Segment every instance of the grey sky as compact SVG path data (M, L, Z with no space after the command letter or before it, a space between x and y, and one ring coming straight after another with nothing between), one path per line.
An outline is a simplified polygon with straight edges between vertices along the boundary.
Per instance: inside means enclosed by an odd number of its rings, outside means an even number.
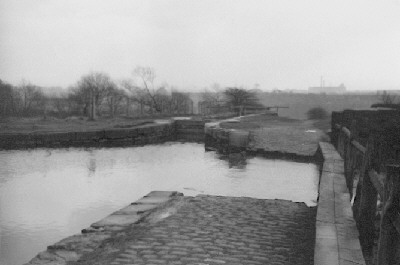
M16 85L23 78L41 86L67 86L73 84L84 74L94 71L103 71L109 73L113 79L129 78L136 65L155 67L158 82L163 82L183 88L200 89L218 81L222 86L241 85L251 88L256 82L264 89L281 88L306 89L310 86L319 85L320 75L324 76L326 86L343 83L350 89L400 89L400 0L374 1L326 1L322 0L308 1L279 0L275 1L191 0L172 1L92 0L0 0L0 78Z

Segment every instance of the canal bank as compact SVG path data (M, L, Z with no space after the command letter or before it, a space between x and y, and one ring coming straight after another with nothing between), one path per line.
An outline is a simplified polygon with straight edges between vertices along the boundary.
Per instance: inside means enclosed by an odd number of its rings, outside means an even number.
M152 190L176 190L188 196L203 194L226 196L239 196L263 199L272 199L276 198L297 201L303 201L310 205L316 205L316 186L318 182L318 170L316 165L279 160L269 160L258 157L248 158L245 165L231 165L224 157L214 152L205 152L203 144L193 143L167 142L163 144L138 147L44 149L4 151L0 152L0 208L0 223L2 240L0 244L0 264L23 264L50 245L62 239L78 233L84 228L141 197Z
M147 124L135 126L131 128L115 128L79 131L47 132L15 133L0 133L0 150L26 149L29 148L56 148L79 147L100 147L141 146L149 144L156 144L168 141L186 141L203 142L204 134L204 121L199 120L183 119L176 118L167 120L156 120Z
M315 128L310 121L305 121L291 120L271 115L259 114L232 118L225 120L206 123L204 133L205 135L204 140L206 150L212 150L236 159L239 153L244 160L246 156L257 156L269 159L280 159L301 162L310 163L318 161L316 155L319 141L328 140L328 137L320 130Z
M298 203L282 200L263 200L259 199L202 195L194 197L184 197L182 193L161 191L152 192L141 199L82 230L82 234L73 236L48 247L47 251L41 253L28 264L201 264L335 264L365 264L360 247L358 230L352 217L349 197L343 173L343 160L330 143L320 143L317 152L322 161L320 178L318 207L308 207L303 203Z
M316 264L333 264L329 254L334 240L341 245L342 238L331 232L339 227L336 223L328 225L319 219L315 220L315 208L309 208L305 204L279 200L261 200L245 198L207 196L185 197L175 193L158 192L146 197L147 202L154 194L160 204L148 206L136 202L132 205L140 205L139 210L133 207L119 211L83 230L83 234L74 236L48 247L47 251L41 253L28 264L130 264L136 261L140 264L202 264L263 264L267 261L272 261L278 264L313 264L314 255ZM336 185L323 185L325 177L323 172L340 167L340 165L322 167L320 191L320 200L324 199L323 194L337 194L337 198L346 193L345 189L337 185L337 180L331 180ZM236 148L227 148L234 153L244 148L249 152L248 144L255 141L242 141L244 133L229 129L228 144ZM337 247L336 257L338 262L351 262L342 253L352 251L357 241L357 235L355 231L347 248ZM304 230L308 232L303 237L305 245L298 239L299 244L293 244L293 236ZM274 141L272 133L264 144L263 148L255 146L255 150L263 150L267 155L269 150L265 145ZM331 207L332 198L318 208L319 215ZM348 213L344 200L342 204L334 205L336 211L340 213L340 209ZM195 231L202 231L214 224L216 228L203 235ZM267 209L273 209L268 213L276 218L270 221L264 213ZM156 224L167 225L169 229L163 232ZM222 223L229 230L220 230L218 223ZM275 151L284 155L287 149L283 148ZM235 245L235 242L245 242L244 245ZM291 209L290 215L285 213L285 209ZM318 149L318 141L312 148ZM197 211L205 215L197 217ZM250 233L242 233L242 227ZM258 235L256 231L267 229ZM213 238L213 232L221 236ZM351 226L347 232L354 231ZM207 215L211 218L207 224ZM302 218L296 220L296 214ZM301 157L298 152L294 157ZM191 223L184 223L187 218ZM185 227L192 228L185 232ZM292 231L287 234L283 230ZM315 252L311 251L315 244ZM335 192L334 187L340 187ZM329 156L321 155L324 159ZM280 225L285 229L280 230ZM295 224L301 224L300 228ZM267 253L266 257L261 253Z

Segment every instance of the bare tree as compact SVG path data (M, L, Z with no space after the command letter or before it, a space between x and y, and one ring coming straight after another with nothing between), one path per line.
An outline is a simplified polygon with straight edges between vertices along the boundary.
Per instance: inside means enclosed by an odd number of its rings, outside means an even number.
M22 106L22 113L25 115L32 115L37 114L38 110L40 112L45 112L46 108L46 98L39 87L32 84L23 80L18 88L18 92L21 100Z
M142 84L142 88L146 93L150 100L150 102L146 102L150 105L151 112L154 108L157 112L159 112L163 111L160 105L157 101L156 93L156 89L154 83L154 81L156 77L154 69L149 67L144 67L138 66L134 69L133 73L135 77L139 79Z
M15 87L9 84L5 83L0 80L0 116L7 116L16 115L31 116L35 115L42 114L46 117L46 113L48 102L47 98L42 91L41 88L23 80L19 86Z
M0 116L9 116L14 113L15 109L14 100L13 86L9 84L5 83L1 80L0 81Z
M385 89L382 93L383 94L379 94L379 92L378 91L378 95L380 102L380 103L387 104L395 104L396 99L396 95L395 95L388 93Z
M378 90L377 95L377 96L380 102L371 105L372 108L381 108L379 107L394 109L400 109L400 102L398 101L397 100L397 96L389 93L385 90L384 90L381 95Z
M79 80L77 85L78 89L77 94L83 96L86 104L84 105L89 106L88 116L90 120L96 119L96 114L100 106L107 95L110 88L114 86L112 81L108 74L103 73L99 72L93 72L84 76Z
M151 104L149 104L150 100L148 94L144 89L138 88L135 91L135 101L139 104L140 108L140 115L143 115L145 110L146 105L147 106L151 106Z
M83 89L80 87L76 85L77 86L72 86L67 89L69 90L68 99L70 111L75 112L81 113L85 115L89 116L90 103L91 103L89 91L87 89Z
M139 89L134 83L133 80L129 79L126 79L119 82L119 84L120 88L125 91L125 98L126 106L125 104L126 112L126 116L130 116L131 112L130 113L131 105L137 101L135 97L136 95L136 90Z
M136 85L134 81L129 79L128 79L121 81L121 87L125 90L127 95L126 108L126 113L129 117L130 111L129 112L130 106L134 104L139 105L140 113L140 115L143 115L145 110L145 106L150 105L148 102L149 102L149 97L147 91Z
M4 83L0 79L0 116L22 115L25 116L42 115L46 116L48 106L48 98L43 93L41 88L30 83L24 80L21 83L18 87L13 87L12 85Z
M116 112L118 111L121 106L121 104L123 101L127 96L127 95L124 90L120 89L117 88L116 85L110 85L110 86L107 91L106 100L107 106L108 104L109 112L111 117L114 117Z

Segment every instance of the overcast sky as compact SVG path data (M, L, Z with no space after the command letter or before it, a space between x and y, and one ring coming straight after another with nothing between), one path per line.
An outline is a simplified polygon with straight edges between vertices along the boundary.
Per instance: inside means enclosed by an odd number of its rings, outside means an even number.
M400 89L400 0L374 1L365 0L355 1L294 0L258 1L183 0L179 1L123 0L0 0L0 79L17 85L23 78L39 86L59 86L66 87L75 83L83 75L93 71L104 71L116 80L131 77L135 65L150 66L156 70L158 83L164 82L181 88L200 89L216 82L224 86L243 86L252 88L257 82L262 89L306 89L320 84L320 76L324 77L325 85L338 85L343 82L348 89Z

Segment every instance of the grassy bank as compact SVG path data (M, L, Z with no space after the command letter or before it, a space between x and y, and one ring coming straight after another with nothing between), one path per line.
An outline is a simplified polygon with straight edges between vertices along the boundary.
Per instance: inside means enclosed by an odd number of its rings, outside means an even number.
M275 116L267 115L256 115L254 116L242 117L239 122L225 122L220 124L221 128L234 129L249 131L251 136L250 143L250 147L257 149L262 149L266 151L290 153L295 154L309 156L314 155L320 141L329 141L329 137L326 135L326 131L329 127L329 121L298 120Z
M22 133L45 132L74 132L91 131L116 128L129 128L141 125L153 123L154 118L126 118L122 117L110 118L100 118L94 121L90 121L84 117L70 117L62 119L51 117L44 119L41 117L37 117L33 118L11 118L6 120L0 121L0 133Z

